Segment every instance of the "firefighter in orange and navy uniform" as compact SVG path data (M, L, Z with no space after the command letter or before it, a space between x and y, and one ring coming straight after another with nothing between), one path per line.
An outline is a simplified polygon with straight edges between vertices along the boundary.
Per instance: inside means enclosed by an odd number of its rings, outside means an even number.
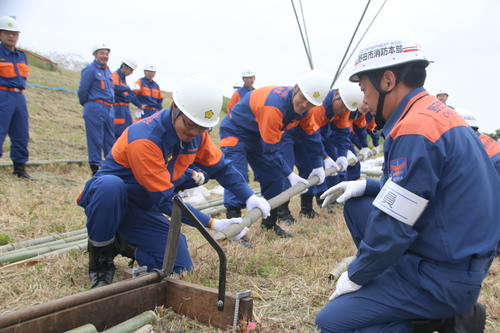
M364 101L375 115L377 126L382 129L384 139L384 165L381 179L367 179L340 183L324 193L324 206L334 200L344 204L344 218L358 252L338 281L335 289L324 308L317 315L315 323L322 333L361 332L484 332L486 313L484 306L477 302L483 281L496 255L500 237L498 218L500 214L500 178L491 175L495 170L481 142L459 115L425 90L426 68L429 63L415 35L403 28L388 27L367 37L360 49L350 81L357 82L364 93Z
M19 38L20 29L16 20L9 16L4 16L0 18L0 120L0 158L3 154L2 147L7 134L11 142L10 157L14 165L13 175L26 179L35 180L28 175L25 170L25 164L28 160L29 156L28 146L29 136L29 118L26 100L23 92L26 88L26 84L29 68L28 62L24 52L16 48L17 42Z
M500 143L489 136L481 133L477 130L479 129L477 120L475 114L468 110L464 109L455 109L456 112L462 116L462 117L478 136L486 150L488 155L494 166L499 176L500 176Z
M134 92L136 93L136 97L131 102L140 109L136 114L136 122L162 110L163 96L159 86L153 79L156 74L156 66L152 64L147 64L144 68L144 77L134 82L139 85L139 90Z
M227 105L227 114L230 114L231 109L235 105L249 92L255 90L253 86L255 79L255 74L252 68L245 68L242 72L242 78L244 83L243 87L236 89Z
M280 152L280 141L285 130L299 125L307 132L312 134L306 137L309 152L314 155L312 160L313 170L312 175L318 175L321 182L325 179L322 158L322 147L320 143L318 128L313 118L308 112L311 108L322 103L329 90L329 80L325 74L316 70L311 70L300 76L295 87L289 86L273 86L260 88L246 94L244 98L233 107L230 114L223 119L219 128L221 149L228 160L237 161L247 160L260 183L262 195L268 200L285 191L284 182L287 177L292 186L300 182L307 184L307 180L293 173ZM261 227L265 229L272 230L280 237L293 237L290 233L286 232L277 225L277 207L271 211L271 217L262 220ZM224 204L227 209L239 212L244 204L228 189L224 190ZM236 167L241 173L245 172L246 165L237 164Z
M104 42L99 42L93 45L92 53L95 58L95 60L82 70L80 84L78 90L79 103L83 106L83 115L86 133L88 153L88 161L92 172L94 175L102 164L103 156L106 157L115 141L114 124L114 112L113 108L114 98L114 87L112 75L107 65L109 58L110 49Z
M115 267L112 259L118 254L137 260L140 266L146 265L149 271L154 268L161 269L170 223L163 214L171 216L175 182L182 177L188 167L193 164L207 172L209 177L217 180L221 185L237 194L238 198L246 202L248 211L258 207L264 216L269 215L270 205L262 198L258 198L235 168L223 158L222 152L210 139L209 132L211 127L217 125L222 104L222 93L214 79L202 74L196 74L189 77L173 92L173 106L128 127L118 139L103 166L87 183L77 202L84 208L87 216L89 263L89 276L92 288L104 286L112 283ZM192 269L193 265L188 249L185 236L181 234L173 271L178 272ZM204 226L219 231L234 223L241 223L241 218L220 220L214 219L188 205L190 209ZM182 222L191 225L190 220L182 214ZM237 237L242 237L249 228L244 228Z
M114 122L115 138L117 139L127 127L133 123L129 106L131 98L135 97L134 89L139 89L138 85L134 84L129 87L126 81L127 76L133 73L137 66L137 62L132 56L126 56L118 70L112 73L112 75L114 86L115 97L114 106Z
M362 103L363 95L358 86L349 82L340 86L339 89L331 89L322 104L310 110L314 115L315 121L320 128L321 140L324 147L323 157L325 169L335 168L338 172L343 169L342 163L347 166L347 162L340 162L346 159L347 151L351 145L350 138L350 124L349 119L350 113L356 111L358 106ZM299 171L299 176L306 177L312 170L312 166L309 160L301 157L306 155L307 150L302 140L298 139L296 134L292 133L298 131L294 128L286 131L283 137L284 144L282 148L285 152L287 161L293 166L293 159ZM316 196L319 205L321 205L320 195L330 187L338 183L338 175L326 177L324 183L310 187L306 193L301 194L301 206L300 215L309 218L313 218L319 216L313 209L313 197ZM291 151L290 147L293 143L293 156L290 157ZM295 139L290 139L290 136L295 137Z

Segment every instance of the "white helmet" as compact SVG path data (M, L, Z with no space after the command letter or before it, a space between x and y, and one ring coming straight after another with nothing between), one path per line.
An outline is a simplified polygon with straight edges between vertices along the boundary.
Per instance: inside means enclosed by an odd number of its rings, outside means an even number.
M255 72L252 68L248 67L245 67L242 71L242 77L251 77L255 76Z
M92 55L94 55L94 54L97 50L106 49L109 51L111 50L105 42L98 42L94 44L92 48Z
M179 109L192 121L198 125L204 127L212 127L217 125L219 121L219 116L222 106L223 96L222 91L216 81L212 78L204 74L193 74L186 78L173 92L173 100Z
M128 66L134 70L137 68L137 60L131 56L128 55L123 58L123 63L124 63Z
M3 16L1 17L0 18L0 30L3 30L16 32L20 32L20 30L19 26L17 22L13 17L7 16Z
M458 114L462 116L462 118L466 121L469 126L475 128L479 128L477 120L475 114L470 111L466 109L454 109Z
M241 82L238 81L233 84L233 88L241 88L242 86Z
M439 90L436 94L436 96L442 94L444 94L448 96L450 95L448 93L447 90L444 90L443 89Z
M352 82L359 82L359 74L369 71L393 66L410 62L421 61L427 61L423 49L419 44L415 35L408 30L398 27L393 27L380 30L367 37L358 52L358 56L355 61L354 72L349 79Z
M338 88L341 99L347 108L351 111L356 111L358 107L362 102L364 98L364 94L363 93L358 85L350 82L347 82Z
M311 70L301 75L297 80L297 84L307 100L311 103L316 106L321 105L324 99L329 91L330 81L325 73L321 71L317 70Z
M157 70L155 65L151 63L147 63L144 67L145 72L146 71L149 71L156 72Z

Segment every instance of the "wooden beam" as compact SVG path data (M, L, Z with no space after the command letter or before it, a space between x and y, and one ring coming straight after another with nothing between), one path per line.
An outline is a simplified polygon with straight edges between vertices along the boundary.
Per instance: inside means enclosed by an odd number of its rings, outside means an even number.
M0 333L28 333L39 332L50 333L62 332L91 323L100 331L112 327L141 313L148 310L154 310L156 306L164 306L178 313L200 321L214 327L226 330L232 327L236 301L235 294L226 293L224 311L217 311L218 290L170 278L167 278L159 282L119 293L54 312L25 321L20 317L16 324L0 328ZM240 300L239 314L238 318L247 321L252 320L253 298L245 298ZM11 316L16 314L10 312Z

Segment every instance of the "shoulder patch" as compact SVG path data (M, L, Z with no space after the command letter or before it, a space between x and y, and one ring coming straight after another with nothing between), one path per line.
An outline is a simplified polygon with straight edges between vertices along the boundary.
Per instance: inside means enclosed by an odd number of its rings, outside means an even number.
M403 179L406 176L407 172L407 160L405 156L404 158L400 158L393 160L390 161L390 173L392 181L396 182Z

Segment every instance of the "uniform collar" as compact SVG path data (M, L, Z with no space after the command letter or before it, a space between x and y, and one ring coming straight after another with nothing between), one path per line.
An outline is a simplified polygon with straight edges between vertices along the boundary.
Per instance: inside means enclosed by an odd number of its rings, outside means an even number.
M101 64L96 61L98 60L94 60L93 63L95 67L96 65L96 67L101 69L110 68L106 65L101 65Z
M14 52L10 50L2 43L0 43L0 50L1 50L7 55L11 54L12 53L16 53L16 54L18 53L18 49L16 47Z
M382 130L384 137L387 137L406 109L410 100L420 93L425 91L424 87L420 87L413 90L404 97L390 117L387 121Z

